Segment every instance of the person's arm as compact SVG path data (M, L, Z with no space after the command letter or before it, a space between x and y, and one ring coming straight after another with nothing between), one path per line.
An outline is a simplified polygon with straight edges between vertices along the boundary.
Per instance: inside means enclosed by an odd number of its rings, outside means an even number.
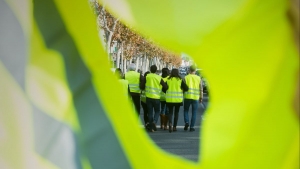
M161 79L160 83L162 86L162 90L165 94L168 89L168 85Z
M141 74L140 77L140 82L139 86L141 90L145 90L145 79Z
M202 79L200 78L199 88L200 92L199 102L202 102L203 100L203 92Z
M162 92L166 93L167 89L163 88L162 87ZM168 85L166 81L165 83L167 86L168 88Z
M187 86L185 81L183 79L181 83L181 88L183 91L184 92L188 91L189 90L188 86Z

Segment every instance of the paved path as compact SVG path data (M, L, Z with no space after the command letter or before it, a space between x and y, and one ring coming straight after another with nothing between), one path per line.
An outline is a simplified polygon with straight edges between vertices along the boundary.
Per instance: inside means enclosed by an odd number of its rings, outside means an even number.
M208 102L208 98L207 95L204 95L203 105L204 103L205 108L204 108L199 104L196 121L195 128L196 131L192 132L188 131L184 131L183 105L180 109L178 123L176 132L169 133L169 132L170 131L161 129L157 125L157 131L152 133L148 132L149 135L154 141L157 145L166 151L170 152L190 160L194 161L198 161L199 153L199 146L201 138L201 137L198 136L201 135L201 116L202 116L204 112ZM191 109L190 107L189 117L191 117ZM143 111L141 111L141 117L143 117Z

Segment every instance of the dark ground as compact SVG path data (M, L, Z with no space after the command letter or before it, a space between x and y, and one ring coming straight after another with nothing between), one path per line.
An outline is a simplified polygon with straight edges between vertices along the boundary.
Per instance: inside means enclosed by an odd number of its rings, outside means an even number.
M196 120L195 127L195 131L193 132L188 131L190 130L184 131L184 129L183 106L180 107L178 123L176 132L169 133L169 131L167 130L160 129L158 125L161 125L157 123L157 131L153 132L148 132L149 136L153 139L156 144L164 150L171 153L178 155L190 160L194 161L198 161L199 153L199 146L201 142L201 124L202 118L201 118L205 110L208 103L208 97L205 93L204 95L203 106L199 104ZM143 118L143 110L141 110L141 120L143 121L142 116ZM190 106L189 117L190 119L191 117L191 108Z

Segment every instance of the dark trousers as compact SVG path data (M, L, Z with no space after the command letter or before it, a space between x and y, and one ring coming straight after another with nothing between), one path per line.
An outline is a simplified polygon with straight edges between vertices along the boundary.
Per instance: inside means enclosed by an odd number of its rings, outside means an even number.
M144 122L145 124L149 123L148 116L148 111L147 104L141 101L142 109L143 107L144 117Z
M169 123L173 123L172 122L173 113L174 113L174 120L173 126L175 127L177 126L178 118L178 117L180 106L179 104L173 105L175 104L167 104L167 105L169 109L168 117L169 119ZM173 112L173 111L174 107L175 108L175 112Z
M161 107L161 113L159 114L168 115L169 110L168 107L167 105L166 107L166 101L160 101Z
M131 95L132 100L134 104L136 111L138 114L139 117L140 113L140 95Z
M148 111L148 117L149 123L157 123L160 112L160 99L156 99L148 98L147 96L146 100ZM153 117L153 110L154 108L154 112L155 112Z
M196 120L196 118L198 107L199 101L197 100L188 99L184 99L184 119L185 123L187 123L188 125L189 121L189 108L191 104L192 108L192 115L191 120L190 127L193 128Z

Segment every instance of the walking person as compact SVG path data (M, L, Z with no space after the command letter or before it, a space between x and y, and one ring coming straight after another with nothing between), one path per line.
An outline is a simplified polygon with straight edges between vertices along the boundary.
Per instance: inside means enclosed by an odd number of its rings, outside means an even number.
M144 120L145 128L148 129L149 129L149 125L148 114L148 110L146 102L146 95L145 90L141 90L141 96L140 94L142 109L143 107L144 116ZM144 77L145 79L150 72L148 71L144 74Z
M125 80L122 72L120 68L117 68L115 71L115 75L119 78L119 82L121 83L123 88L124 94L126 97L127 99L129 96L129 87L128 80Z
M177 131L176 126L177 128L178 116L179 111L181 104L182 106L183 98L183 92L188 91L188 87L185 82L180 76L179 73L178 69L172 69L171 73L167 80L168 89L166 92L166 103L169 109L168 119L169 121L169 130L170 134L172 131ZM174 113L174 120L172 124L172 121L173 113ZM173 109L175 109L174 112L173 112ZM172 129L172 125L173 123L173 127Z
M129 85L130 95L134 104L136 111L139 117L140 113L140 97L141 89L143 89L145 88L144 84L144 77L139 73L135 71L136 69L136 65L133 63L129 65L129 70L125 75L125 80L128 80Z
M162 90L166 91L168 87L164 81L162 80L161 76L157 75L156 73L157 69L156 65L152 65L150 68L150 74L148 74L145 81L146 91L146 102L148 110L149 129L152 133L153 132L157 130L156 125L160 112L160 94L161 90ZM154 110L154 116L153 113L153 108Z
M160 117L161 125L161 129L167 130L168 128L168 112L169 110L167 106L166 105L166 95L162 90L161 92L160 102L161 108ZM170 72L168 68L163 68L162 71L162 78L164 82L166 82L168 77L169 77Z
M185 125L184 130L187 131L190 124L190 131L195 131L194 127L198 108L198 102L202 103L203 96L203 92L202 85L200 77L195 74L196 70L196 66L192 65L189 69L189 75L185 76L185 80L187 85L189 88L189 89L184 95L184 119ZM192 115L190 123L189 122L189 113L188 115L190 104L192 107Z

